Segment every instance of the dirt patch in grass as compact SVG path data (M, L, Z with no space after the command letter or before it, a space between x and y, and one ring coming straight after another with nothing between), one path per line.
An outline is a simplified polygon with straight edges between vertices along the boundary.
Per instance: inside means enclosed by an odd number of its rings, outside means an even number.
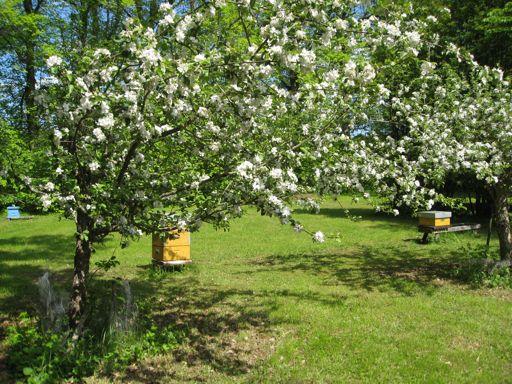
M226 290L218 288L188 288L181 287L166 299L161 297L154 301L153 311L156 321L162 325L172 324L176 331L183 339L179 347L166 355L153 357L132 366L119 378L124 382L164 383L211 382L224 381L247 375L273 353L276 341L268 317L270 308L254 297L252 291Z
M270 355L274 348L273 339L268 333L263 333L256 329L251 329L244 332L246 336L242 338L238 335L232 332L209 338L203 346L192 343L181 347L167 355L153 357L130 367L122 378L122 382L159 383L189 383L208 382L213 383L240 379L248 374Z
M492 288L488 289L481 289L476 292L482 296L483 296L496 298L500 300L506 301L508 303L512 302L512 289L506 288Z
M455 349L458 349L472 352L477 350L481 348L481 343L478 342L473 340L473 341L463 336L455 336L451 341L451 347Z

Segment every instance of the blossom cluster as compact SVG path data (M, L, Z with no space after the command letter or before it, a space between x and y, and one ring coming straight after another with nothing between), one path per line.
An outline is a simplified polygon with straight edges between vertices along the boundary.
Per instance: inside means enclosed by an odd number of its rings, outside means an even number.
M404 206L411 210L429 209L442 197L437 191L450 173L464 175L482 181L489 190L495 188L510 189L512 177L512 94L509 81L505 79L502 70L479 65L471 55L450 44L445 49L443 60L451 65L440 65L422 58L416 60L417 72L422 76L397 86L393 93L381 85L374 101L389 119L383 123L390 127L394 124L405 127L400 136L394 137L375 131L355 140L344 140L324 163L322 176L319 180L320 189L326 193L338 193L349 190L368 196L370 191L387 198L397 206ZM381 122L382 115L376 119L368 118L367 124L375 126ZM399 214L399 210L392 210L395 215Z
M145 28L135 20L128 20L117 44L111 50L97 49L85 55L76 63L68 63L55 55L49 58L47 64L56 80L40 98L47 111L45 118L53 133L54 146L50 158L55 171L52 185L41 185L43 205L58 204L71 218L88 224L92 233L100 237L113 231L132 236L170 226L195 229L205 220L223 228L234 217L241 215L245 204L255 204L262 213L275 216L299 230L303 227L291 217L290 198L309 187L330 170L329 165L320 166L328 154L343 147L361 120L375 91L379 68L371 64L366 53L383 47L402 51L407 55L417 56L421 45L421 23L398 14L391 22L358 16L355 2L333 0L236 1L214 0L199 7L177 8L165 2L160 8L161 18L156 29ZM344 164L350 164L353 153L346 151ZM318 232L312 237L319 242L324 241L324 235Z

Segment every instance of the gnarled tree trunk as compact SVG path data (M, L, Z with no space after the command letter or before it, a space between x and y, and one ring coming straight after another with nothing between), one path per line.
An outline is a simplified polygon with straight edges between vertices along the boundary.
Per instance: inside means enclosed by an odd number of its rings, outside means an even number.
M512 233L510 225L509 209L508 194L505 187L497 186L494 191L493 195L494 201L494 211L496 227L499 239L500 249L500 257L502 261L510 261L512 258Z
M87 279L89 272L89 267L92 250L92 247L90 233L85 232L89 229L88 218L82 214L78 214L77 223L76 245L74 261L74 267L71 296L68 315L70 327L74 329L79 325L85 310L87 299Z

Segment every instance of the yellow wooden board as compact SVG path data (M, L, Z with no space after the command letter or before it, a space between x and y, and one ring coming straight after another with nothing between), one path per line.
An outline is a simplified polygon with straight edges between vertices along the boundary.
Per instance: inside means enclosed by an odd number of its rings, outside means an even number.
M424 226L442 227L446 226L450 226L451 220L450 218L436 218L438 219L432 218L428 218L420 217L419 220L419 225Z
M154 234L152 241L153 246L190 246L190 232L187 231L179 232L176 231L171 233L167 237L161 238L158 234ZM176 236L176 238L173 237Z
M171 261L186 260L190 260L190 246L177 246L169 247L157 246L153 245L152 250L152 259L159 261Z

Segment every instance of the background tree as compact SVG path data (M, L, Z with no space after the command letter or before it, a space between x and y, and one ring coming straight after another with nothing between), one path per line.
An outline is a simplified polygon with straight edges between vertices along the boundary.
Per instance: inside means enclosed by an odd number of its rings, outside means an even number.
M470 51L481 65L500 66L505 72L509 71L511 59L510 40L507 35L506 18L507 1L462 1L440 0L418 1L394 1L380 0L374 2L369 12L383 15L391 9L413 11L418 19L436 21L431 24L432 32L439 34L442 41L451 42ZM449 173L441 191L445 197L449 197L452 204L456 203L464 212L486 216L492 214L492 199L487 190L479 181L466 174ZM417 72L407 66L403 66L388 74L382 81L392 92L396 92L396 86L413 80L412 76L417 76ZM385 116L384 120L391 123L377 123L374 128L398 138L409 130L407 121L403 121L399 116ZM434 48L424 56L428 60L441 65L446 58L442 51L442 45ZM394 201L392 205L396 206L398 202Z
M4 117L9 117L9 121L22 132L31 135L36 135L38 128L38 123L35 113L35 94L37 83L37 72L42 63L42 54L40 48L43 44L42 36L44 32L46 20L42 13L45 4L44 0L35 3L27 0L22 2L18 1L7 1L0 3L0 53L4 57L2 83L2 110Z
M512 177L512 128L510 124L512 109L512 97L509 80L503 78L503 71L479 65L472 57L451 44L442 65L419 59L416 63L417 78L401 85L397 93L387 93L383 103L392 114L407 122L408 131L398 138L379 135L377 131L366 137L366 141L353 142L352 151L354 161L361 165L351 178L352 185L370 185L381 194L414 209L430 208L436 200L442 200L443 196L439 194L449 174L466 175L480 181L492 199L499 240L501 264L509 266L512 258L512 241L509 212L509 199L512 193L511 183ZM346 163L340 161L335 167L331 167L327 176L335 180L337 174L346 174L355 168Z
M155 20L155 11L158 7L159 0L139 0L135 2L128 0L79 0L75 1L39 0L8 0L0 3L0 57L3 61L0 65L0 115L6 123L18 132L18 136L35 155L24 159L27 162L33 162L32 166L24 169L25 175L33 177L39 177L44 175L39 173L27 174L27 170L31 169L38 172L45 169L37 162L41 157L35 154L48 150L47 132L41 132L42 122L36 100L36 91L52 79L46 68L45 60L49 55L56 54L68 61L77 61L83 51L99 45L108 46L123 28L124 21L131 16L139 18L145 25L154 26ZM39 210L37 195L29 190L20 190L22 183L16 188L2 189L2 206L14 203L19 204L26 210Z
M376 14L381 14L391 10L403 9L408 11L412 9L416 17L423 20L430 16L443 18L443 23L438 23L435 30L446 40L466 49L473 53L477 61L483 65L498 66L508 71L512 66L511 47L507 33L511 32L507 25L507 16L511 6L507 0L468 0L464 1L452 0L401 0L397 1L383 0L374 0L369 12ZM450 13L450 18L446 19L443 15L447 9Z

